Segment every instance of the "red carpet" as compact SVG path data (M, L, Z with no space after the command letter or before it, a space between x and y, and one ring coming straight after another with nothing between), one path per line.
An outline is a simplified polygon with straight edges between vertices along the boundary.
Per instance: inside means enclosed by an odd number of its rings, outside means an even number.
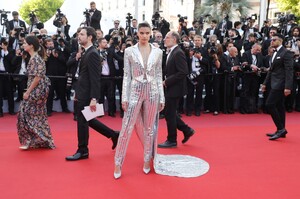
M40 150L20 151L16 128L16 116L5 115L0 121L1 125L0 136L0 156L1 160L0 169L0 198L7 199L70 199L129 198L188 199L192 198L215 199L300 199L299 181L300 177L300 113L287 113L287 125L288 133L287 138L276 141L269 141L264 133L275 131L270 115L261 114L245 115L238 114L213 116L209 114L204 114L199 117L182 117L185 121L193 127L197 132L186 145L181 145L182 136L179 132L177 149L159 149L159 153L170 154L189 154L203 159L211 165L208 173L200 177L194 178L180 178L157 175L153 171L148 175L143 174L142 169L143 162L141 145L133 134L122 171L122 177L118 180L113 179L113 161L114 153L111 149L111 141L91 130L90 137L90 159L74 162L65 162L65 156L73 154L76 150L76 124L72 119L72 114L54 113L49 120L57 150ZM102 122L115 129L121 129L121 118L100 117ZM166 135L166 125L164 120L160 120L159 135L159 142L165 141Z

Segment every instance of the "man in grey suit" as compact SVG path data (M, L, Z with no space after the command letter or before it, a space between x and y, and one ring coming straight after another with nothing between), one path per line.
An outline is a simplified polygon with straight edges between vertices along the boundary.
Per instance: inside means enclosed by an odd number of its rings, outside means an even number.
M101 69L100 65L101 61L100 56L97 51L95 47L93 46L93 42L96 38L96 33L93 27L83 27L78 36L78 41L80 45L84 48L79 67L79 75L77 83L76 93L78 113L77 114L78 148L77 152L74 155L65 157L67 161L73 161L88 158L89 154L88 146L89 130L89 126L98 132L106 137L111 139L113 143L112 150L116 147L119 133L115 131L106 126L95 118L89 121L86 120L81 111L85 106L89 106L92 111L96 111L96 106L97 100L100 96L100 85Z
M285 97L291 94L292 87L293 83L293 53L289 51L281 45L283 44L284 38L281 34L274 34L271 40L271 46L275 49L272 57L270 60L270 69L264 82L262 86L262 92L266 91L266 85L270 82L271 89L268 97L266 103L268 109L277 128L277 132L268 134L266 135L270 137L269 140L275 140L279 138L286 138L287 131L285 128L285 110L284 101Z
M194 133L193 129L183 122L176 112L180 98L187 94L187 84L186 80L188 72L188 67L186 57L184 53L178 45L180 41L180 37L178 33L174 31L167 32L165 39L165 45L170 51L168 55L165 70L166 78L163 83L165 90L165 118L167 123L168 135L167 139L165 142L158 145L159 148L170 148L177 147L177 129L183 132L184 136L182 143L186 143L189 139Z

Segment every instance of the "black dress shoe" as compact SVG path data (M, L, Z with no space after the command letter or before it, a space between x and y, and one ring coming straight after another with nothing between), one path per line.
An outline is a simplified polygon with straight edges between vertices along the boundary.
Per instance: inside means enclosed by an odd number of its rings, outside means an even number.
M187 112L186 115L187 116L192 116L192 113L191 112Z
M63 112L66 113L70 113L72 112L68 109L63 109Z
M14 112L9 112L10 115L16 115L16 113Z
M113 112L107 114L111 117L115 117L115 113L111 113Z
M163 142L165 143L158 144L158 148L173 148L177 147L177 142L173 142L166 140L168 141Z
M0 113L0 117L3 117L4 116L3 113Z
M82 159L86 159L90 156L89 155L88 153L82 153L79 152L75 153L75 154L71 156L67 156L66 159L68 161L76 161Z
M184 135L184 139L182 141L183 144L187 142L190 138L190 137L194 135L195 132L194 129L192 129L190 128L189 132L185 133Z
M274 132L276 133L269 133L265 134L269 137L271 137L275 136L278 131ZM285 138L286 136L286 134L285 134L281 136L281 138Z
M195 114L195 116L200 116L200 111L196 111Z
M119 131L115 131L115 136L111 137L112 143L113 141L112 149L113 151L116 147L118 142L119 135Z
M282 130L280 130L276 132L274 136L270 137L269 140L275 140L279 138L285 137L287 133L288 132L284 129Z

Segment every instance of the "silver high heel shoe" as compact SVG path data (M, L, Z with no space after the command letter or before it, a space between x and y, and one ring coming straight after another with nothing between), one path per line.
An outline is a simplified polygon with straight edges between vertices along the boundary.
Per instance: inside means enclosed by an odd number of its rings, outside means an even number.
M114 178L117 179L121 177L121 170L119 173L115 173L114 171Z
M117 179L121 177L121 167L119 166L115 166L119 168L119 172L117 174L114 170L114 178ZM115 170L116 170L116 169L115 168Z

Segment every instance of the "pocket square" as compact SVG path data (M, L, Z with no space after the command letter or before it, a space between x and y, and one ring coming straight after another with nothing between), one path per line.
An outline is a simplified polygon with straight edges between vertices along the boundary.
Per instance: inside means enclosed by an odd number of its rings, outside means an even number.
M281 59L281 57L277 57L276 59Z

